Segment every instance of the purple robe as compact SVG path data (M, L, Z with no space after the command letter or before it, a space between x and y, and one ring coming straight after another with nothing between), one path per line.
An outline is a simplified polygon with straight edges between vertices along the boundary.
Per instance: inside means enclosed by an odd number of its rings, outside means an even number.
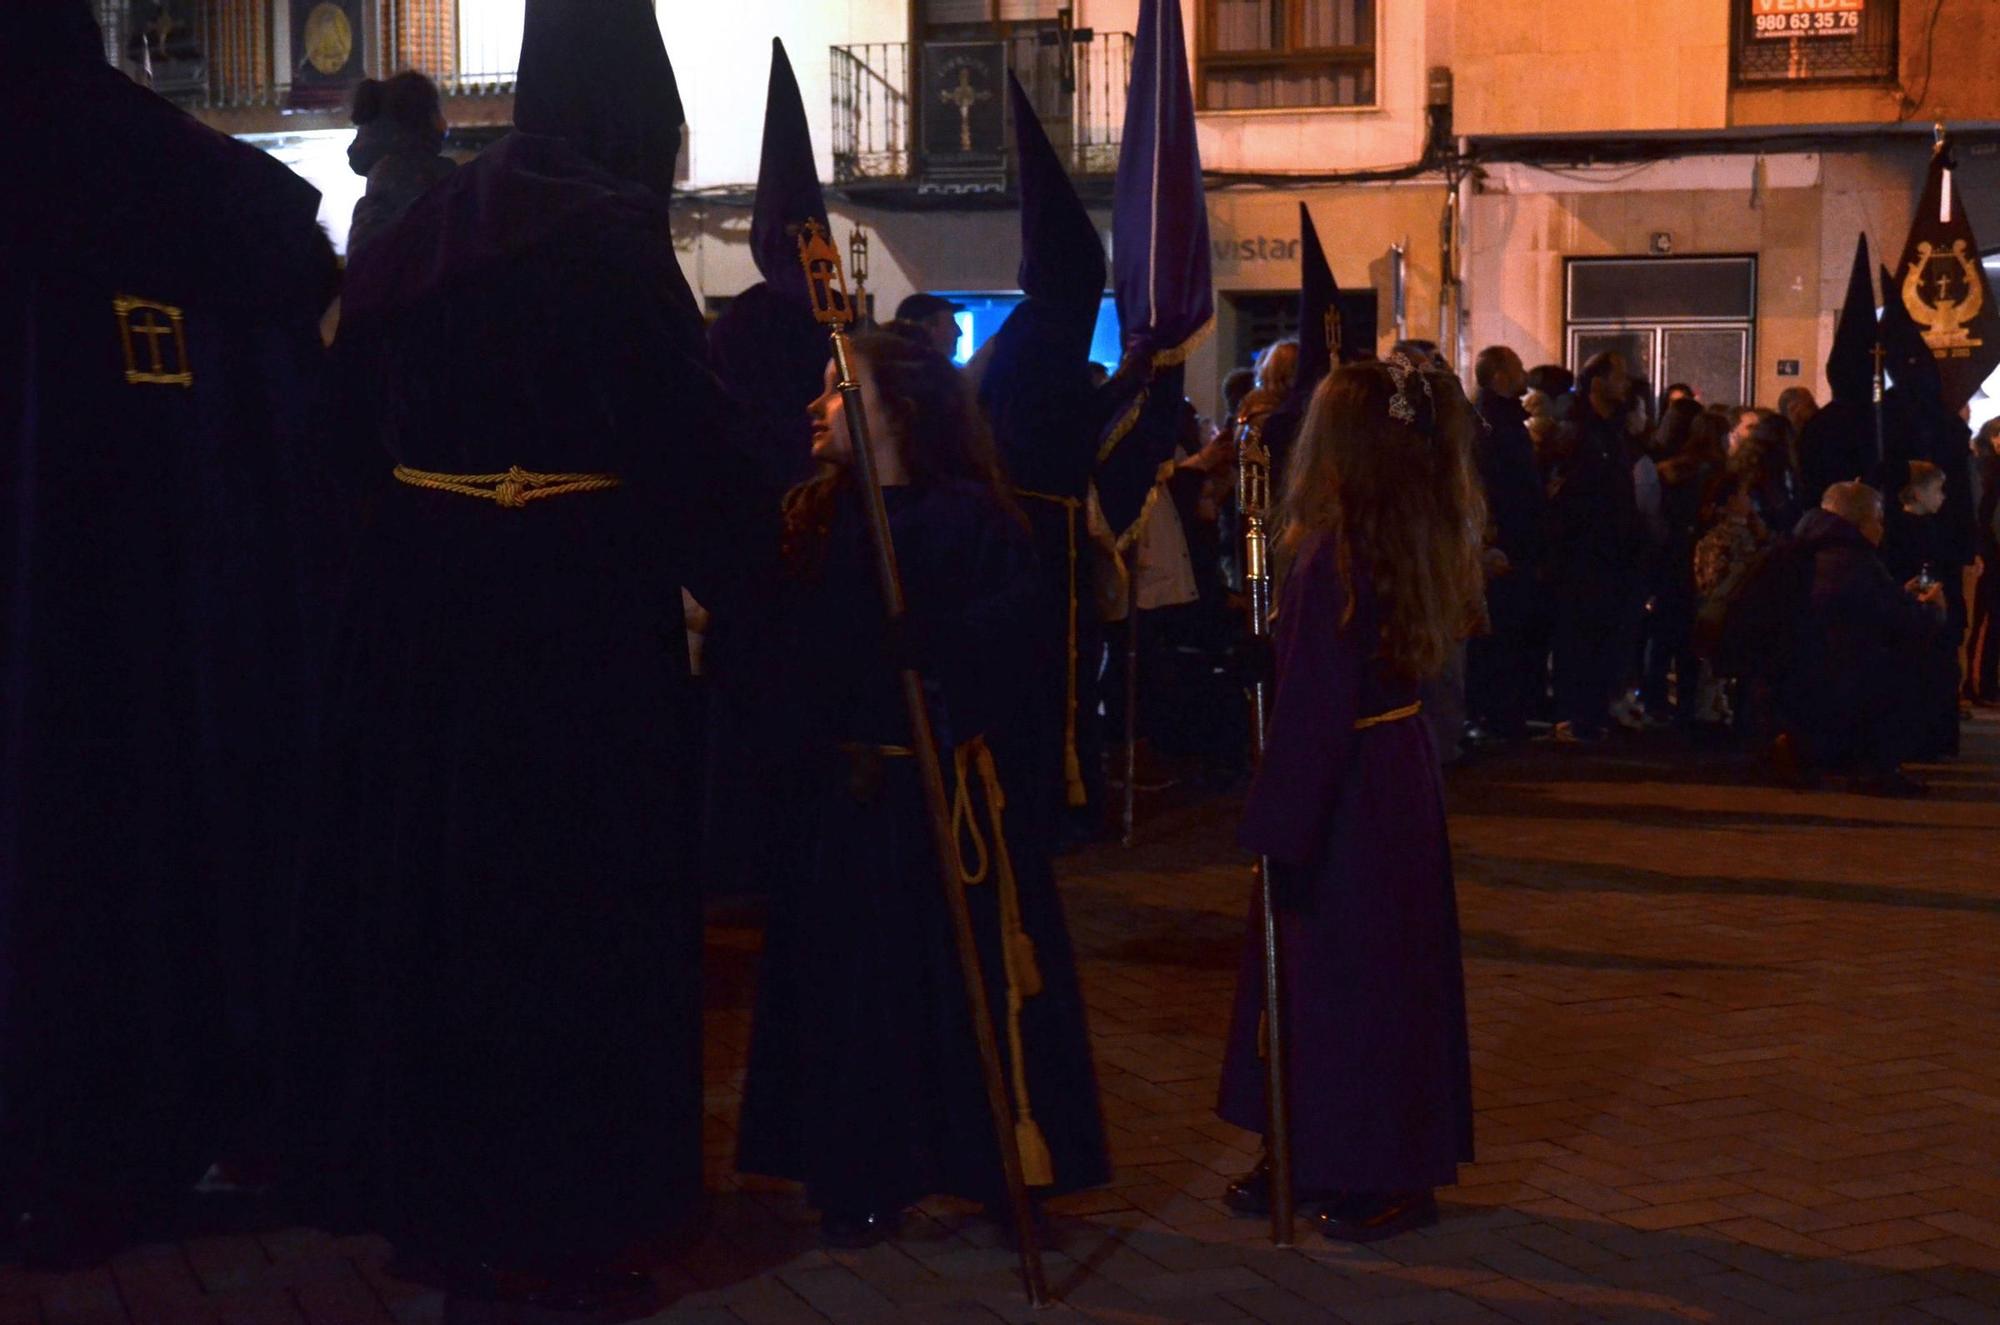
M1454 1184L1457 1164L1473 1158L1469 1058L1458 922L1440 773L1429 726L1416 716L1356 729L1356 722L1415 704L1417 684L1391 675L1375 657L1381 627L1372 589L1359 579L1353 620L1341 623L1349 600L1329 545L1322 543L1303 554L1284 588L1275 632L1278 680L1268 748L1249 796L1238 842L1272 859L1279 890L1294 1177L1300 1188L1397 1194ZM1263 996L1261 925L1254 897L1217 1107L1224 1120L1261 1132L1266 1122L1265 1065L1258 1048Z

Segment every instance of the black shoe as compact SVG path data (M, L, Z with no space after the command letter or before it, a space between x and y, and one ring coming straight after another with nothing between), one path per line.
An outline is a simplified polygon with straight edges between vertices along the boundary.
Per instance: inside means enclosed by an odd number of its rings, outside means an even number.
M823 1244L830 1248L845 1250L862 1250L879 1244L895 1236L900 1228L900 1213L827 1211L822 1213L820 1224L820 1237Z
M1270 1212L1270 1161L1266 1154L1253 1169L1229 1185L1222 1198L1225 1207L1235 1214L1246 1217L1268 1217ZM1315 1189L1294 1187L1294 1206L1316 1204L1339 1199L1338 1194Z
M1425 1191L1391 1197L1363 1196L1331 1203L1316 1216L1321 1233L1331 1240L1353 1243L1371 1243L1385 1240L1415 1229L1434 1225L1440 1218L1434 1193Z

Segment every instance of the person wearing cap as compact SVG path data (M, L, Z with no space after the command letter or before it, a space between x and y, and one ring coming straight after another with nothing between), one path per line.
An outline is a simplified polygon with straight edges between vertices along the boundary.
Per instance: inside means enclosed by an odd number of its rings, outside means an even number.
M963 311L963 306L945 297L930 292L919 292L906 297L897 307L896 320L919 324L929 333L936 348L948 357L955 358L961 333L955 318Z
M303 1194L321 1224L383 1232L395 1244L400 1272L460 1295L585 1306L643 1291L638 1254L696 1216L702 1200L701 881L696 861L698 708L683 640L683 588L719 615L776 574L779 495L743 441L748 423L706 368L702 320L670 244L670 186L683 115L651 0L527 0L512 134L428 192L351 267L339 343L355 446L375 474L374 506L338 631L298 990Z

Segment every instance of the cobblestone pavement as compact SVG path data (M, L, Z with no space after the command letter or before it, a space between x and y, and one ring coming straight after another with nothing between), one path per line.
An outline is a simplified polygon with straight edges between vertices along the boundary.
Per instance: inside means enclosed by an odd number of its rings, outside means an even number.
M1767 1321L2000 1321L2000 835L2000 724L1979 723L1962 763L1934 773L1935 796L1915 802L1770 789L1732 764L1645 738L1598 755L1538 750L1454 774L1452 793L1471 1006L1480 1159L1449 1194L1440 1226L1369 1250L1341 1249L1309 1235L1296 1251L1269 1248L1262 1224L1227 1218L1216 1198L1253 1157L1255 1141L1210 1114L1246 893L1242 865L1228 849L1229 802L1156 812L1138 849L1097 848L1066 861L1066 892L1081 952L1118 1172L1112 1187L1055 1202L1049 1273L1064 1305L1038 1315L1022 1304L1010 1254L972 1209L934 1202L912 1217L902 1240L857 1255L819 1251L796 1191L728 1173L758 937L750 917L720 913L710 929L709 1152L716 1203L702 1242L659 1274L665 1323L775 1325L826 1320L967 1325L1005 1320L1351 1322ZM97 1273L56 1278L0 1270L0 1325L374 1325L555 1319L475 1309L386 1277L381 1242L298 1232L139 1248Z

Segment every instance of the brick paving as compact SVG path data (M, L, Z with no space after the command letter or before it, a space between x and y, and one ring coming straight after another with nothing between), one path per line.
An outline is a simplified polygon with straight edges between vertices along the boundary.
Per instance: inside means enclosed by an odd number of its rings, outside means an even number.
M1049 1272L1064 1305L1037 1315L1020 1301L1011 1255L971 1208L937 1201L914 1213L901 1240L857 1255L820 1251L796 1190L728 1172L757 945L754 917L721 911L710 926L709 1149L714 1208L700 1243L659 1272L662 1323L744 1325L832 1321L983 1325L1016 1320L1404 1323L1622 1321L2000 1322L2000 829L2000 722L1971 728L1965 761L1932 774L1937 794L1917 803L1772 789L1729 761L1649 737L1586 756L1541 749L1453 774L1453 824L1466 937L1480 1159L1447 1196L1441 1225L1371 1249L1266 1246L1262 1224L1228 1218L1216 1198L1254 1155L1255 1141L1210 1114L1245 902L1245 875L1227 844L1232 805L1224 799L1155 814L1138 849L1096 848L1064 862L1118 1173L1111 1187L1054 1202ZM53 1277L0 1268L0 1325L495 1325L560 1319L461 1304L387 1277L381 1241L299 1231L137 1248L94 1273Z

